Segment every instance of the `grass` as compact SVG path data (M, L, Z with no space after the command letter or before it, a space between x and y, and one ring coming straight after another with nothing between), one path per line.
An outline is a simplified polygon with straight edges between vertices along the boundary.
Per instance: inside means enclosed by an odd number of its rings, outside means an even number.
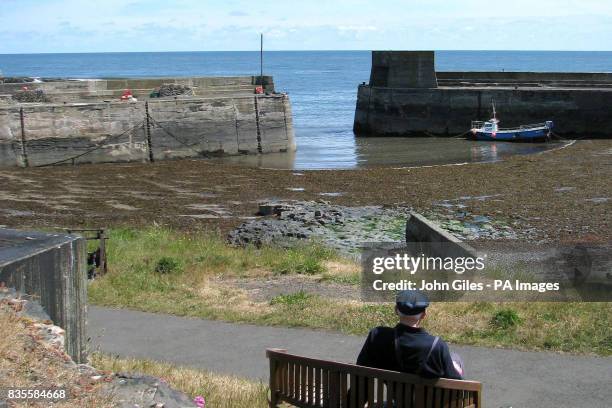
M8 306L0 304L0 326L3 332L0 338L0 389L12 388L49 389L66 389L69 399L57 402L51 405L60 408L96 408L115 407L114 401L108 396L103 395L100 389L100 383L94 383L85 376L81 376L76 368L66 364L66 355L58 350L50 348L40 340L39 332L34 326L34 322L27 318L17 316ZM35 401L31 400L27 402L9 402L9 407L50 407L50 401L41 400Z
M390 305L343 300L342 292L336 298L292 290L263 301L257 301L246 291L225 283L223 278L242 277L270 279L279 274L313 274L324 282L336 283L357 283L358 267L340 259L332 252L315 243L292 249L272 248L233 248L214 236L200 236L174 232L163 228L140 230L113 230L108 245L110 271L108 275L92 283L89 292L90 301L95 304L188 316L254 324L325 329L363 336L371 328L380 325L395 325L396 318ZM611 303L514 303L504 304L474 302L470 303L433 303L426 324L428 330L454 343L536 350L545 350L589 354L612 355ZM352 284L337 290L359 290ZM158 272L160 261L164 266L164 273Z
M232 376L219 375L191 368L181 367L166 363L148 360L126 359L96 353L92 357L92 365L101 370L106 370L114 372L134 372L149 375L163 379L173 388L181 391L192 397L201 396L205 398L207 407L224 408L263 408L268 406L267 401L268 388L265 384L250 381Z

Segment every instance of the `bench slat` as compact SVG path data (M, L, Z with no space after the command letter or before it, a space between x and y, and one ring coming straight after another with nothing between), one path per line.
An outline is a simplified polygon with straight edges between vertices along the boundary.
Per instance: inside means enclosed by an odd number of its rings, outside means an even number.
M322 401L321 405L325 408L329 407L329 385L330 379L328 370L322 370L322 380L323 388Z
M406 408L412 408L414 407L415 389L416 385L412 384L404 384L404 403Z
M306 402L306 365L300 365L300 396L299 401L304 402Z
M321 373L322 369L314 367L314 383L315 385L313 390L314 396L314 402L315 406L320 406L321 402L321 394L322 384Z
M426 403L428 407L434 408L435 407L434 402L434 397L435 387L429 387L427 388L426 399Z
M311 366L307 366L306 372L307 372L306 380L307 394L307 402L312 405L313 399L313 390L314 392L313 385L313 369Z
M351 374L350 377L350 400L349 407L355 407L357 403L357 377L355 374Z
M276 407L278 401L277 397L276 384L277 374L276 365L276 361L271 359L270 362L270 371L269 375L270 383L270 406L272 407Z
M435 396L434 399L434 407L437 408L442 408L442 404L443 398L442 400L444 390L440 388L436 387L434 389Z
M442 407L445 408L450 408L450 390L446 389L444 389L443 392L443 402Z
M474 397L474 393L472 392L468 392L468 397L467 406L469 407L474 405L475 401Z
M376 394L377 408L384 408L384 383L381 379L377 379L377 392ZM389 397L389 393L387 390L387 401L390 401Z
M425 408L425 386L420 384L419 385L415 385L414 396L415 406L417 407L421 407Z
M284 396L288 394L288 367L289 363L287 362L283 362L280 367L281 373L281 392Z
M295 370L295 364L294 364L290 362L288 365L288 374L287 383L288 389L287 394L292 397L296 397L296 391Z
M374 393L375 391L374 384L374 378L365 378L365 381L367 385L367 395L368 407L374 407L374 401L375 397Z
M339 391L340 395L339 397L340 407L345 408L346 408L347 400L347 392L348 388L347 379L347 374L345 373L340 372L339 374L338 372L339 378L339 383L340 389Z
M394 394L394 398L399 406L402 406L404 401L403 398L403 391L404 387L403 384L397 382L393 382Z
M365 396L366 384L365 378L363 376L359 376L357 377L358 397L358 406L362 406L365 404L366 400Z

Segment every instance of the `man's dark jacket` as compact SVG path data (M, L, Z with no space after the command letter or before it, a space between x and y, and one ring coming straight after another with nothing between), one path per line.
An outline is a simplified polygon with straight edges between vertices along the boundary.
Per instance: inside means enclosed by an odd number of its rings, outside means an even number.
M357 364L368 367L416 374L426 378L439 378L462 379L461 375L455 370L447 344L440 339L432 350L435 337L427 333L424 329L410 327L399 323L395 328L385 327L378 327L371 330L357 359ZM397 334L398 339L399 353L396 352L395 338ZM402 362L398 362L397 354L401 358ZM424 362L428 354L429 358Z

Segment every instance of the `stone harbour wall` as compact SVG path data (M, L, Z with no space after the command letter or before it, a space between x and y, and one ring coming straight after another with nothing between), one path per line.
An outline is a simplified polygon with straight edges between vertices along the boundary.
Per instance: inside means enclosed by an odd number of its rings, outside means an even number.
M157 98L135 102L89 102L58 104L27 104L0 106L0 166L39 166L61 161L68 164L73 163L143 161L148 159L147 128L150 132L154 159L193 157L293 151L295 147L291 110L289 99L285 94L256 95L243 93L232 97L190 98ZM147 108L150 116L148 128L146 114Z
M612 73L474 72L435 72L434 51L373 51L372 56L372 70L369 84L359 85L354 122L354 132L359 136L455 136L468 132L472 120L488 120L491 116L491 105L494 100L502 128L512 127L553 120L555 125L554 131L558 136L574 138L612 137Z
M472 120L488 120L491 116L491 101L494 100L501 127L511 127L554 120L554 133L567 137L612 137L612 89L501 89L492 87L486 88L437 88L429 89L407 88L380 88L363 85L359 87L354 125L355 134L362 136L420 136L425 135L454 136L468 131Z

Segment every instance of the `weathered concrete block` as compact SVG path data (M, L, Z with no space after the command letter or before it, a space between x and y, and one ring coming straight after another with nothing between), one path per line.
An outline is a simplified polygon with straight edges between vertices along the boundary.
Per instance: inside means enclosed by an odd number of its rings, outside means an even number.
M85 362L87 353L86 342L87 290L86 261L86 241L81 237L63 234L51 234L0 229L0 281L22 293L34 296L40 303L55 323L66 331L66 352L77 362Z
M434 51L372 51L372 67L370 81L370 86L377 87L408 88L437 88L437 83L434 62Z
M448 232L433 223L423 216L412 211L407 221L405 234L407 243L420 243L425 246L424 251L430 255L444 257L467 257L476 258L477 254L476 250Z

